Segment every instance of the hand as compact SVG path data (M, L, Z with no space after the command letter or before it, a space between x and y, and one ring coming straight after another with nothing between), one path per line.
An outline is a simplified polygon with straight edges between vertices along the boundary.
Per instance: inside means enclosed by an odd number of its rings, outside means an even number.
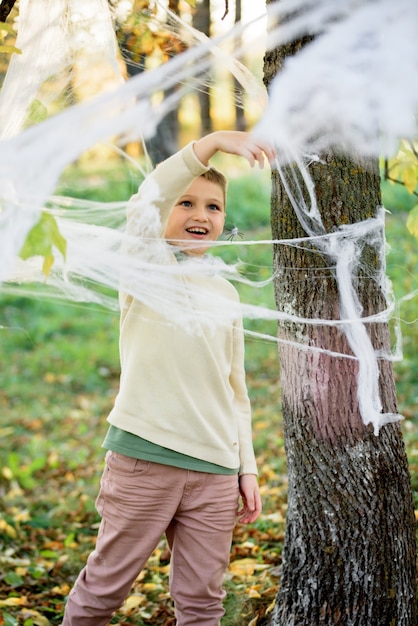
M251 474L244 474L239 477L239 487L242 500L242 505L237 514L241 523L252 523L259 517L262 508L261 498L256 475Z
M264 167L266 157L271 165L276 157L276 153L273 147L265 141L248 132L234 131L217 131L207 135L194 143L194 151L201 162L207 165L210 159L215 153L219 151L230 154L234 154L246 158L252 167L253 167L257 161L261 169Z

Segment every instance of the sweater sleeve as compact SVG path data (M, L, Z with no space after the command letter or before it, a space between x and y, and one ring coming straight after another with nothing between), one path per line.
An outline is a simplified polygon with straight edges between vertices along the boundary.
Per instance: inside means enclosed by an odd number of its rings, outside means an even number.
M234 391L234 399L238 423L238 427L240 458L240 463L239 474L258 474L253 444L252 435L252 424L251 407L245 379L244 354L244 335L243 331L242 320L240 319L236 321L234 328L234 354L231 372L231 385Z

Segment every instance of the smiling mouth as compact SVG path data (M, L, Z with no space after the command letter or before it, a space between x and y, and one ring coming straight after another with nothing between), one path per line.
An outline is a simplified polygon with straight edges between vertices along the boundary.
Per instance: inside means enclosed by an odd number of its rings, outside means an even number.
M186 232L191 233L189 234L200 236L204 236L208 234L208 229L201 227L191 227L186 229Z

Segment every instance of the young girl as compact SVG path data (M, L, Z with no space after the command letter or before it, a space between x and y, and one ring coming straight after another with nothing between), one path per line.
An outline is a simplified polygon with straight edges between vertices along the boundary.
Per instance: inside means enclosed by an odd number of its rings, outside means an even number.
M272 149L248 133L221 130L190 144L161 164L146 179L130 202L128 222L128 238L145 234L136 231L144 205L152 198L160 216L159 234L164 241L165 263L182 271L177 276L185 294L185 307L192 309L199 319L199 332L189 328L187 322L176 322L130 295L128 285L124 285L121 300L120 350L121 376L119 393L108 419L110 426L103 445L108 450L97 506L102 518L96 545L69 596L62 626L105 626L123 602L138 575L165 532L171 552L170 592L174 600L177 626L219 626L223 613L223 577L228 564L233 530L237 517L243 523L255 522L261 511L261 502L256 478L257 470L252 443L250 406L245 381L242 321L239 316L220 317L216 297L237 305L239 295L231 284L213 272L186 272L186 259L204 257L206 250L221 234L224 226L226 181L222 174L209 166L209 160L218 151L245 157L253 165L274 157ZM148 246L154 245L147 231Z

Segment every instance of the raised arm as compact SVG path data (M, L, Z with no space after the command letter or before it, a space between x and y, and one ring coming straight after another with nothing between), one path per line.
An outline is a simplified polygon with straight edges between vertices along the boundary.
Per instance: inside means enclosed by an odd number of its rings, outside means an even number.
M194 143L194 151L197 157L203 164L207 165L209 161L218 151L230 154L241 156L247 159L252 167L258 162L260 168L264 168L265 157L271 164L275 157L275 152L273 147L264 141L247 132L235 131L216 131L205 136Z

